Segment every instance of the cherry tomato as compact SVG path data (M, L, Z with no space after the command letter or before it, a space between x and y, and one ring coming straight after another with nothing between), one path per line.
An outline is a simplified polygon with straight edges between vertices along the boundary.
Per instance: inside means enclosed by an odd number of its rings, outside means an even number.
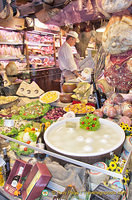
M27 151L27 147L26 148L25 146L24 151Z
M29 144L32 142L30 141L25 142L28 144Z

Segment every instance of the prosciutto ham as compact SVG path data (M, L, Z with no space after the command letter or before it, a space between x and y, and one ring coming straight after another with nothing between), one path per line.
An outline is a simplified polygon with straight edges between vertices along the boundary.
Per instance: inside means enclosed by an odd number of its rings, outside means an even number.
M111 0L113 1L109 0L96 0L96 5L100 13L101 12L105 17L110 18L111 14L121 15L124 14L128 14L129 16L130 12L130 9L127 8L130 8L132 5L132 0Z
M132 87L132 59L131 54L132 56L132 50L129 51L123 54L115 55L108 55L106 58L105 62L105 66L104 75L107 81L111 86L115 87L120 90L127 91L131 89Z
M123 17L117 16L113 16L108 23L106 28L103 34L102 39L102 45L105 51L106 52L112 54L120 54L127 51L132 49L132 16L121 16Z

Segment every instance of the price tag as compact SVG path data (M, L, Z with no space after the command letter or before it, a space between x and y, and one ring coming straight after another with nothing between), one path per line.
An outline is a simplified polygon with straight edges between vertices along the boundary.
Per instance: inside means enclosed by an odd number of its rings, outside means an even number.
M5 164L5 162L1 156L0 157L0 167L4 166Z
M76 128L76 123L70 121L66 121L66 128Z
M9 127L15 126L14 125L14 120L6 119L4 121L4 126Z

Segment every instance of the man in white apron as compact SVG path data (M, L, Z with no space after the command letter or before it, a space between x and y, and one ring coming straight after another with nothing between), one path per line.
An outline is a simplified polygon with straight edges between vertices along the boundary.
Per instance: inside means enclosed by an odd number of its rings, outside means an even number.
M86 58L82 61L80 62L79 60L78 65L73 55L72 48L70 48L76 44L76 42L79 42L78 35L75 31L70 31L67 35L66 40L60 48L58 54L58 58L59 66L62 72L61 75L61 85L65 82L63 81L67 82L72 80L85 81L86 79L86 78L81 72L84 68L89 67L89 57ZM90 68L93 68L94 66L95 65L91 65ZM91 71L90 72L91 74Z
M76 79L77 77L81 77L80 73L78 72L78 68L73 56L72 49L71 47L75 45L79 40L78 38L78 34L74 31L70 31L67 35L66 40L60 48L58 54L58 58L59 66L62 72L61 77L63 79L66 81L73 79Z

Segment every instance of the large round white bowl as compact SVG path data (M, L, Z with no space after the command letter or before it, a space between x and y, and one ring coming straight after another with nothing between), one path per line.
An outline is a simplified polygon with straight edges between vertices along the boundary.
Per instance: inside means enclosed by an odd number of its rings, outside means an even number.
M65 156L82 161L89 163L93 163L101 160L102 162L105 158L109 158L110 157L110 153L113 152L118 155L121 153L122 147L125 140L125 134L123 130L120 126L113 122L105 119L100 118L99 120L101 124L105 124L111 126L111 127L115 127L118 132L119 130L119 137L117 141L116 140L116 145L115 145L111 148L102 152L86 153L80 153L67 152L56 147L48 141L48 136L50 136L51 130L55 129L56 128L64 125L66 121L75 122L79 123L80 119L80 117L74 117L76 118L71 118L63 120L64 121L59 121L53 124L45 131L44 138L46 145L47 149L51 151L62 155Z

